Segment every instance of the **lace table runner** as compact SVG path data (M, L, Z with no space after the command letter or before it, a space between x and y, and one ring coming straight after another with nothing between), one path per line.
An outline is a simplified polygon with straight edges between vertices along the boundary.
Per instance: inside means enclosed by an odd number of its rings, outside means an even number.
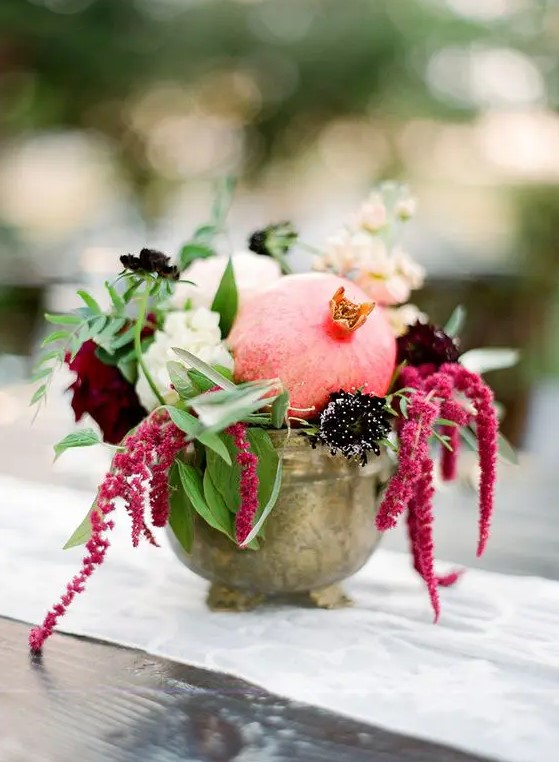
M333 612L274 605L244 614L211 614L203 604L208 584L177 563L163 536L161 548L131 548L126 517L120 513L106 564L91 578L87 592L78 598L61 624L63 631L99 638L184 662L235 674L280 694L327 708L393 730L512 762L556 762L559 741L559 583L532 577L513 577L471 570L455 588L441 591L442 615L438 625L433 625L427 596L405 555L381 550L345 587L356 607ZM82 548L62 552L61 547L90 504L92 494L0 477L0 615L37 623L79 566Z

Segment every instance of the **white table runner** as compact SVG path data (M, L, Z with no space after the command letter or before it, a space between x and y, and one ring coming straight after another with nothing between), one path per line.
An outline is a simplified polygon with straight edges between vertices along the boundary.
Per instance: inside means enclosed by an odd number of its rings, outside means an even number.
M64 631L104 639L184 662L232 673L288 697L308 702L390 729L512 762L557 762L559 744L559 583L532 577L511 577L480 571L469 572L456 588L442 591L442 615L438 625L433 625L427 597L406 556L382 550L345 586L357 606L334 612L278 606L241 614L217 614L207 611L203 602L208 585L178 564L162 537L162 548L131 548L126 515L120 515L105 566L91 579L87 591L77 599L60 625ZM82 548L62 552L61 545L88 508L92 494L0 477L0 615L38 623L80 564Z

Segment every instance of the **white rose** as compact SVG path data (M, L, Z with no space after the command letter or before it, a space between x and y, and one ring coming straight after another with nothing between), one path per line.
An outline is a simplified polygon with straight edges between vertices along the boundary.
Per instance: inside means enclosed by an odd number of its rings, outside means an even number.
M191 281L197 285L190 285L181 283L177 284L171 303L178 308L183 308L188 299L192 306L198 306L211 307L229 258L225 256L215 256L204 259L197 259L181 274L181 278ZM253 295L273 284L281 277L281 268L277 261L270 257L256 254L249 251L244 251L233 254L232 261L234 274L241 304Z
M210 365L220 365L229 369L233 369L233 360L221 338L219 326L219 315L203 306L192 310L171 312L166 315L163 328L155 332L154 340L142 357L147 370L159 392L168 405L177 401L178 395L172 388L167 366L168 361L180 361L172 347L179 347L189 351ZM149 412L160 404L149 384L141 368L139 368L136 390L141 403Z

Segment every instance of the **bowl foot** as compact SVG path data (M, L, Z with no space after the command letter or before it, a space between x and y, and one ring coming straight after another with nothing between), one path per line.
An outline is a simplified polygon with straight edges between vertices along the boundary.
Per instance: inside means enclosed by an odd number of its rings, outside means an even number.
M251 611L260 605L265 599L264 595L257 593L252 593L228 587L224 585L212 583L209 590L206 601L209 609L213 611L230 612L234 612Z
M335 584L327 587L311 591L308 594L309 601L315 608L332 609L342 608L354 605L353 601L347 596L339 585Z
M208 608L213 611L222 612L240 612L253 610L265 602L272 602L326 609L335 609L353 606L353 601L344 593L342 588L336 584L310 591L306 593L300 593L270 596L260 593L231 588L222 584L212 583L209 590L206 601Z

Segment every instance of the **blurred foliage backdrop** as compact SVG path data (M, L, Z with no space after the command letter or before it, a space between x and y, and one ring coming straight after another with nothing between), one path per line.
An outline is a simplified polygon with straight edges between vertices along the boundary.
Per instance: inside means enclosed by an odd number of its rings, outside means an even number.
M13 288L27 287L21 298L29 304L29 289L55 281L93 279L114 267L115 253L148 242L173 251L205 213L212 179L231 172L242 178L232 218L237 245L251 228L269 220L291 217L313 243L335 228L372 182L391 175L407 179L419 197L420 209L407 246L429 268L434 280L424 297L435 318L444 320L449 302L465 299L474 318L466 342L521 343L528 358L514 382L514 394L537 374L557 371L555 331L559 299L559 56L559 3L549 0L1 0L0 15L0 306L13 311Z

